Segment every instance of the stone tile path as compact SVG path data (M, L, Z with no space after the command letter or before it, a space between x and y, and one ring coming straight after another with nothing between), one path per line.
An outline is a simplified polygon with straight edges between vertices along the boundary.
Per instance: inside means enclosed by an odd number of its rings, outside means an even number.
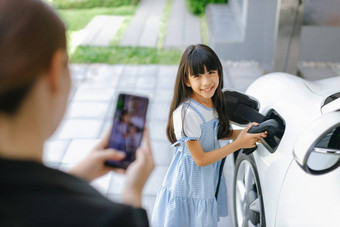
M102 16L97 16L92 19L86 27L72 36L72 47L81 45L84 46L90 45L93 46L108 46L119 28L124 20L124 17L120 16L108 16L100 15Z
M141 0L139 4L136 12L120 43L121 46L131 46L156 47L158 39L158 33L160 25L160 21L162 17L163 10L166 0Z
M119 46L144 47L157 47L160 33L159 31L160 27L166 0L141 0L137 8L135 15L127 28L120 42ZM199 17L195 16L188 12L185 4L185 0L173 0L171 7L171 12L167 26L167 31L165 36L164 45L165 48L172 48L183 49L191 44L202 43L201 32L201 26ZM110 42L115 36L117 31L124 21L124 17L120 16L95 16L84 29L72 35L72 43L71 45L73 48L80 45L87 46L109 46Z
M173 0L172 10L169 19L167 32L164 43L164 48L177 48L184 49L188 46L192 44L202 43L201 32L201 27L200 18L191 14L188 10L186 6L186 0Z

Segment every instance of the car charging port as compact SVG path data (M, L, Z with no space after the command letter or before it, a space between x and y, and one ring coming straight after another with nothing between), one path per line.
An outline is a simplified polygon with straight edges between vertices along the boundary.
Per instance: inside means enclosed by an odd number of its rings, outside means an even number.
M285 122L282 118L274 109L270 110L266 116L269 119L275 120L277 122L277 126L275 126L275 129L273 133L269 133L268 131L268 135L266 139L265 137L263 140L263 145L272 153L274 153L279 145L284 134L285 130Z
M261 122L258 126L254 126L249 129L247 133L261 133L266 131L268 132L267 137L262 140L263 143L266 148L272 153L274 153L278 146L284 133L285 128L285 124L282 118L273 110L272 110L268 113L267 118L268 120ZM257 145L253 148L243 149L243 153L248 154L248 155L255 151L257 149Z

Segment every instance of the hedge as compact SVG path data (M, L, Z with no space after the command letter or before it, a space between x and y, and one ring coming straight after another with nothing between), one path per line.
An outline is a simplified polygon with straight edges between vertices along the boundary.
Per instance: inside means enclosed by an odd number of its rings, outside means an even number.
M137 5L139 1L140 0L53 0L52 4L57 8L62 9L82 9L98 7L117 7L127 5Z
M186 0L188 8L190 12L196 15L200 15L204 13L205 12L205 8L207 4L212 3L227 3L227 0Z

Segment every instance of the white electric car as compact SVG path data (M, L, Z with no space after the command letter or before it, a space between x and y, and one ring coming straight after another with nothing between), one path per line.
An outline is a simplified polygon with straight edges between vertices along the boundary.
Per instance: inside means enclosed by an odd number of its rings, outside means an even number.
M225 91L228 113L231 120L237 124L243 125L253 121L262 122L259 127L253 128L253 132L267 130L270 134L257 147L256 151L247 150L234 153L235 167L233 190L234 219L235 225L240 227L255 226L270 226L313 227L340 226L340 168L337 168L340 164L340 76L313 82L304 80L296 76L284 73L273 73L261 77L252 83L245 94L232 91Z

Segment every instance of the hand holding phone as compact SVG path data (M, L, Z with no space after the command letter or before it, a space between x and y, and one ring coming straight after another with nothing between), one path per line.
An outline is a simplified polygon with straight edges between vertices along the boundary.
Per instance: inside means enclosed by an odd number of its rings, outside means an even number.
M112 130L110 135L108 147L124 152L126 156L122 161L107 160L105 164L109 166L114 167L126 169L130 163L134 161L136 157L136 149L140 146L143 135L145 125L147 109L148 105L148 98L145 97L127 94L119 94L116 109L114 114Z

